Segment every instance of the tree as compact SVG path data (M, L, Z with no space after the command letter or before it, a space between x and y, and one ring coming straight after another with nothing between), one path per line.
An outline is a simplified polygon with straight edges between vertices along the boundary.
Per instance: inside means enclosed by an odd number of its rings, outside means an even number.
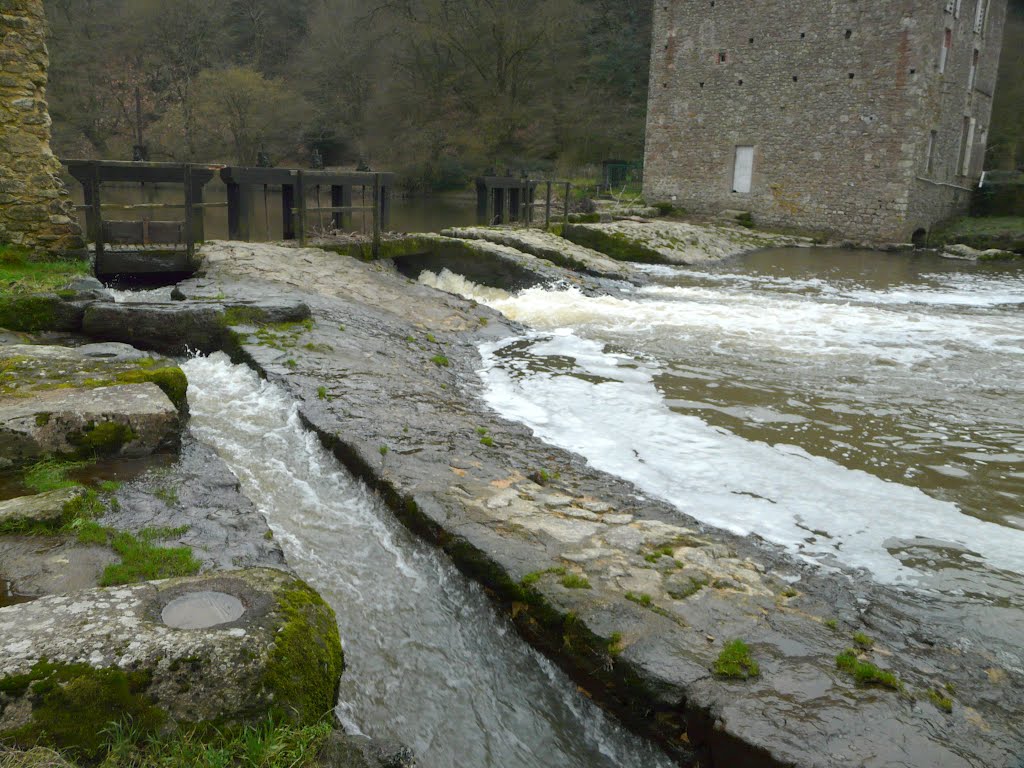
M202 138L201 153L208 158L230 159L239 165L255 165L259 151L266 151L273 156L295 156L301 141L302 128L310 118L311 111L304 98L281 80L268 79L253 69L242 67L231 67L221 70L205 70L195 84L197 127Z

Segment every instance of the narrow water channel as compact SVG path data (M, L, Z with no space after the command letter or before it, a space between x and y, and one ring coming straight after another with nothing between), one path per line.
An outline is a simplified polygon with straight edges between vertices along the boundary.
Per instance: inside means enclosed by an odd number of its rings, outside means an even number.
M436 551L407 532L373 494L344 471L300 423L296 405L278 388L221 355L186 361L192 431L220 454L240 480L244 492L267 518L294 569L320 591L336 610L348 666L342 682L338 712L348 728L374 737L396 739L413 748L423 768L601 768L658 768L673 765L657 748L627 732L589 701L564 674L523 642L508 623L496 613L481 590L466 580Z
M585 456L594 467L625 477L693 517L742 535L756 534L823 568L859 569L876 579L940 602L939 618L972 641L997 644L1024 667L1024 407L1024 271L1020 267L948 262L933 256L812 249L778 249L698 269L651 267L652 284L612 296L588 297L575 290L536 288L512 295L473 285L451 273L421 275L422 282L478 300L531 327L532 333L482 346L485 398L500 413L529 425L542 439Z

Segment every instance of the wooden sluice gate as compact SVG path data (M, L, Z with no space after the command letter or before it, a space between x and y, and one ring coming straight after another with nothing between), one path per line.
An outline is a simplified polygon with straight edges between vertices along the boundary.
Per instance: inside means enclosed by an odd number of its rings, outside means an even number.
M84 205L78 207L85 210L87 240L95 246L95 274L103 276L120 274L141 275L159 273L189 273L195 270L195 245L205 239L203 209L210 206L224 207L224 203L204 203L203 189L214 176L218 166L182 164L80 160L65 161L70 174L83 185ZM142 203L129 205L102 203L102 184L107 183L180 184L182 189L182 203ZM137 219L112 219L104 215L105 211L159 211L183 210L182 219L156 220L147 215Z
M140 276L167 273L193 273L197 267L196 246L205 240L204 209L227 208L229 239L248 240L253 236L255 190L280 187L283 238L305 244L313 229L312 215L330 214L331 229L351 228L354 213L369 214L372 224L373 253L378 254L382 231L389 227L395 175L390 173L356 172L187 164L83 160L64 161L71 176L83 185L85 222L87 238L95 251L95 271L98 276ZM103 183L173 184L182 186L181 203L114 204L102 202ZM227 203L204 203L204 189L218 172L227 189ZM183 210L181 219L154 219L152 214L170 210ZM115 219L108 215L114 210L136 212L139 218ZM330 190L330 206L319 205L321 188ZM314 193L317 203L311 206L308 193ZM360 205L353 205L357 189Z
M389 228L395 173L348 172L250 167L223 167L219 174L227 187L229 240L249 240L252 236L255 195L257 188L281 187L282 232L285 240L296 239L305 244L312 229L311 214L330 214L331 227L338 230L351 228L353 213L370 213L375 254L379 248L381 232ZM322 188L329 188L331 205L309 207L308 194L312 190L319 201ZM361 206L353 204L357 187L360 191Z
M488 226L512 224L532 226L535 220L536 198L538 187L544 184L545 190L543 223L546 230L552 223L553 192L555 187L564 187L563 220L568 222L572 182L551 180L538 180L508 176L483 176L476 179L477 197L477 223Z

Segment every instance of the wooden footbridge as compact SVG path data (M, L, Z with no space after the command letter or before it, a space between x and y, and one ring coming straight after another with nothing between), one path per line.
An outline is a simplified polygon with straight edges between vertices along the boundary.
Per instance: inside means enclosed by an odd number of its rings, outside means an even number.
M100 277L193 273L197 267L196 246L205 240L204 211L209 208L227 208L229 239L248 240L252 236L255 190L280 187L283 238L305 244L311 232L311 215L329 213L333 229L345 229L351 225L353 212L369 213L372 223L372 245L375 256L379 251L382 231L389 227L394 174L190 164L80 160L64 161L71 176L83 185L87 238L95 250L95 272ZM128 205L103 202L103 184L174 184L182 189L181 203L141 203ZM227 188L227 202L204 202L204 188L218 172ZM154 219L153 215L172 210L183 211L179 219ZM329 189L331 206L319 206L321 189ZM112 218L112 211L128 212L134 218ZM353 206L356 188L362 204ZM314 195L317 204L310 206L310 193Z

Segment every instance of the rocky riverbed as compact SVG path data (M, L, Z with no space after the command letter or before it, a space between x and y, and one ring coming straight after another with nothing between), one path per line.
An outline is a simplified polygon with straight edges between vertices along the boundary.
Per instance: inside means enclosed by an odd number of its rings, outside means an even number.
M186 348L225 349L295 397L302 420L340 461L378 492L404 524L443 549L463 572L480 582L528 640L558 661L585 689L637 731L658 740L680 765L921 766L1012 766L1021 752L1022 672L978 648L960 646L907 597L854 574L822 572L761 542L709 529L615 477L596 471L578 457L539 441L528 429L497 416L481 400L478 344L520 334L524 330L488 308L415 282L422 270L448 268L500 289L556 279L594 293L614 289L605 278L643 280L643 273L578 244L565 249L564 262L589 274L582 276L547 258L558 239L477 232L450 232L375 264L328 251L235 243L206 244L203 274L177 286L175 303L98 304L84 308L84 328L99 339L170 353ZM281 555L249 533L224 532L214 515L209 536L197 530L191 544L204 567L266 565ZM212 465L186 437L176 472ZM167 525L164 509L133 513L124 525ZM637 248L659 251L680 246L662 232L655 241L630 239ZM129 486L145 496L154 481L145 477L116 492L123 510ZM183 510L203 509L206 490L177 501ZM218 535L234 549L199 554ZM13 409L29 427L39 412ZM600 235L619 242L629 234L618 229ZM223 482L216 498L233 495Z

